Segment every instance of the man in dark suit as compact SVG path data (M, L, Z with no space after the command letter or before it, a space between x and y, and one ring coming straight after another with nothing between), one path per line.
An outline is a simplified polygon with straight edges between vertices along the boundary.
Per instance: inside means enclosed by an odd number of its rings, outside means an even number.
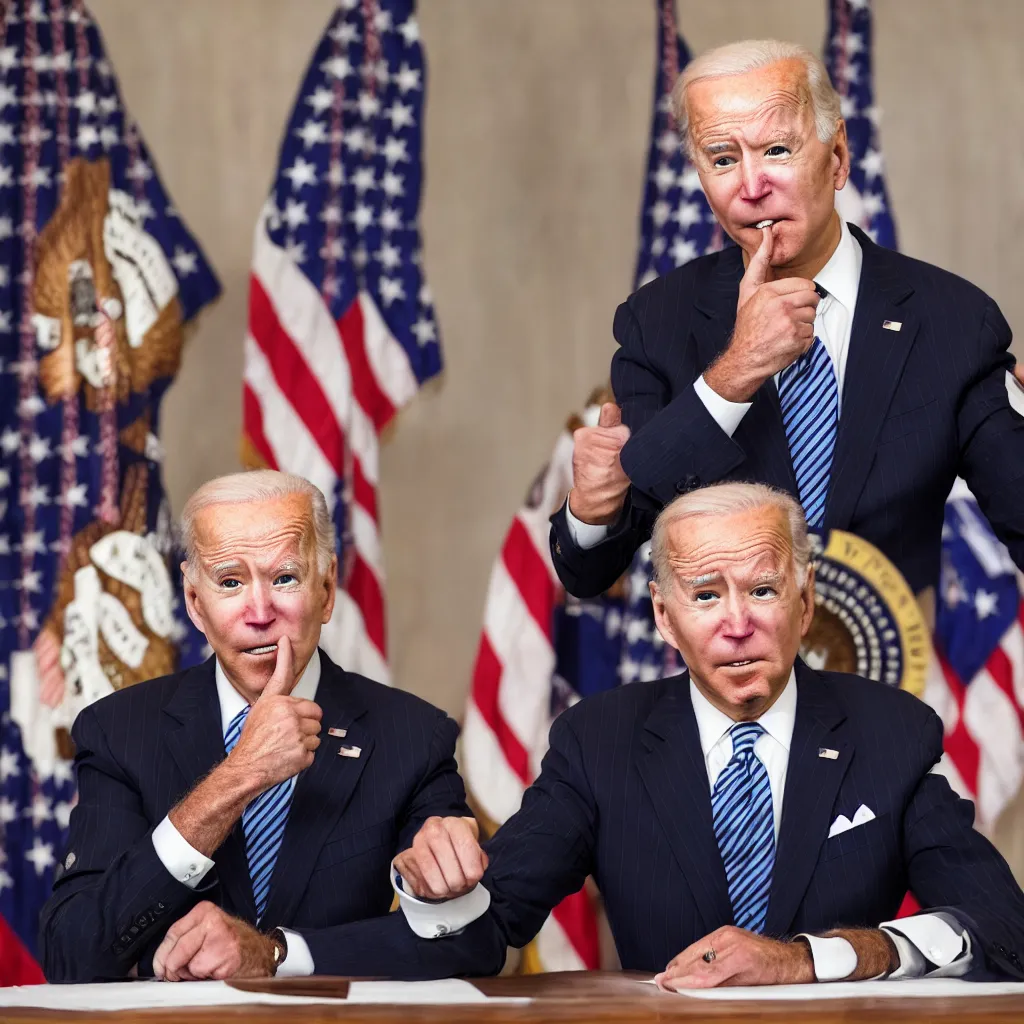
M387 914L393 899L389 863L431 815L470 815L454 757L457 725L436 708L413 696L338 668L317 646L321 625L330 619L335 599L334 531L322 493L302 478L269 471L223 477L206 484L188 501L183 518L187 560L183 565L188 612L215 654L202 666L121 690L81 711L73 727L80 799L71 816L69 842L40 925L44 971L51 981L84 981L152 974L168 980L319 973L430 977L435 949L422 944L420 953L400 916Z
M478 888L452 883L480 867L476 857L461 868L459 851L449 837L466 824L431 821L395 863L407 891L430 898L456 897L444 905L448 923L489 921L494 934L517 948L532 939L553 907L592 875L599 886L622 967L659 973L660 984L676 988L931 976L1024 978L1024 896L997 850L972 828L973 806L955 795L935 768L942 754L942 723L934 712L909 693L851 675L812 671L796 656L814 612L814 584L806 522L793 497L762 485L731 483L693 491L670 504L656 522L652 544L655 579L651 586L658 629L690 667L689 675L621 687L578 702L555 721L539 777L525 794L521 808L485 846L491 862ZM892 921L908 888L925 910L916 916ZM487 914L458 904L481 887L492 895ZM436 943L462 957L464 941L456 936Z
M612 385L619 406L606 405L599 424L575 432L574 489L552 521L551 546L556 571L571 594L590 598L612 585L648 536L657 511L679 494L719 480L756 480L784 489L801 500L812 528L849 530L881 548L917 593L937 582L944 503L956 476L963 476L1018 565L1024 566L1024 417L1013 410L1009 328L992 298L959 277L881 247L839 217L833 201L848 179L850 155L838 99L819 60L801 47L772 41L739 43L707 53L687 66L673 95L677 120L712 211L736 246L694 261L642 287L616 311Z

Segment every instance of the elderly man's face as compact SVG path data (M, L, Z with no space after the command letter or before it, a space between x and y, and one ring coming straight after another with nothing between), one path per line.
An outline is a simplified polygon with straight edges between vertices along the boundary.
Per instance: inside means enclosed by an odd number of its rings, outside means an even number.
M250 701L259 696L275 669L278 639L287 634L291 642L295 677L301 674L318 643L321 625L329 620L334 605L336 564L333 559L326 573L318 573L311 503L304 494L268 501L210 506L199 511L195 523L196 563L191 581L186 572L185 593L189 616L207 638L232 683Z
M844 187L849 169L849 156L844 125L829 144L817 138L804 64L791 58L745 74L704 79L693 83L687 91L690 132L698 172L711 208L726 232L749 256L761 245L762 231L753 226L764 220L774 220L772 265L777 268L791 266L800 271L809 264L823 263L838 240L838 219L833 220L835 191Z
M671 581L663 589L651 584L656 622L662 637L682 654L695 684L711 703L735 720L755 719L768 709L784 688L813 615L813 573L801 589L793 562L789 524L782 510L768 507L732 515L692 517L669 526Z

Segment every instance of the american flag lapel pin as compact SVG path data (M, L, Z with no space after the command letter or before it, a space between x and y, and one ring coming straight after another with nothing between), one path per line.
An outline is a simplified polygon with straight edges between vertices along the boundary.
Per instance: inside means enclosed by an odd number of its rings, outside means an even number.
M352 745L342 745L338 751L338 756L353 758L359 758L361 754L361 747Z
M347 730L342 728L332 727L328 729L328 735L337 738L345 738L347 735Z
M889 320L884 320L882 326L885 329L896 332L900 331L902 327L902 322Z
M818 758L834 760L838 759L839 753L837 750L823 747L818 749Z

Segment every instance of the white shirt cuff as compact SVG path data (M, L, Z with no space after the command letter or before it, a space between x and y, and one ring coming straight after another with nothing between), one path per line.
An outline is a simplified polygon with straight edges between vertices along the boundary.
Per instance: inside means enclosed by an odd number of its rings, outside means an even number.
M707 384L702 374L694 383L694 390L708 411L719 426L728 436L732 437L746 413L751 407L753 403L736 403L725 399L719 395Z
M852 944L841 936L823 937L801 932L797 937L805 940L810 948L815 976L818 982L831 982L843 980L855 972L858 965L858 957Z
M194 849L184 838L166 816L153 831L152 840L156 854L167 870L175 879L193 889L199 885L203 878L214 866L214 861Z
M970 936L951 915L940 913L918 915L882 923L879 927L893 938L900 956L900 967L890 976L890 980L925 977L955 977L963 975L971 968L973 960ZM929 970L929 962L935 966Z
M285 935L287 946L287 956L276 972L276 977L295 977L312 975L314 971L314 963L306 940L298 933L289 929L282 928L281 932Z
M481 884L477 884L468 894L439 903L427 903L405 892L398 882L398 873L392 862L391 873L392 885L399 898L400 907L412 931L421 938L434 939L458 933L488 911L492 896Z
M608 534L609 528L606 524L588 524L584 523L574 516L566 501L566 517L570 532L577 547L583 550L587 550L596 546L605 540Z

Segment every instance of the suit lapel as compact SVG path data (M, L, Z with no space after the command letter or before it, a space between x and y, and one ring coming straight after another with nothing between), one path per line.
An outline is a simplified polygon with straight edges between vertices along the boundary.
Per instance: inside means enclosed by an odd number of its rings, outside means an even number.
M735 326L739 284L743 273L742 252L737 246L724 251L717 264L703 266L696 286L698 315L694 319L694 333L697 346L699 366L703 372L726 347ZM744 417L736 431L735 440L748 452L756 452L761 465L758 472L758 479L796 494L797 490L775 382L770 379L763 384L754 397L751 408Z
M796 665L797 693L796 717L787 771L781 824L765 930L765 935L786 936L805 893L830 825L830 817L840 785L850 765L854 750L845 724L845 713L830 693L821 677L799 660ZM838 751L835 759L819 757L820 748Z
M903 369L918 332L919 322L911 302L906 301L914 292L901 276L890 252L875 244L854 226L850 226L863 250L862 269L846 367L838 432L825 515L826 528L848 529L875 453L875 441L901 378ZM885 321L901 323L898 332L882 327Z
M170 720L165 733L166 744L185 781L182 796L225 757L220 708L215 679L215 659L211 658L185 674L175 694L163 709ZM250 880L242 826L240 819L214 855L218 877L233 911L251 922L255 922L255 904Z
M314 762L297 780L285 832L273 876L264 920L271 926L288 923L302 897L321 849L351 797L372 751L374 740L358 720L367 710L347 683L345 672L334 664L321 649L322 673L315 700L323 710L321 743L314 756ZM361 748L358 758L339 756L341 745ZM331 728L345 729L345 738L328 735Z
M689 676L685 673L652 711L645 725L643 740L646 751L638 760L638 769L686 882L708 932L733 921L725 873L714 832L708 777L689 691Z

